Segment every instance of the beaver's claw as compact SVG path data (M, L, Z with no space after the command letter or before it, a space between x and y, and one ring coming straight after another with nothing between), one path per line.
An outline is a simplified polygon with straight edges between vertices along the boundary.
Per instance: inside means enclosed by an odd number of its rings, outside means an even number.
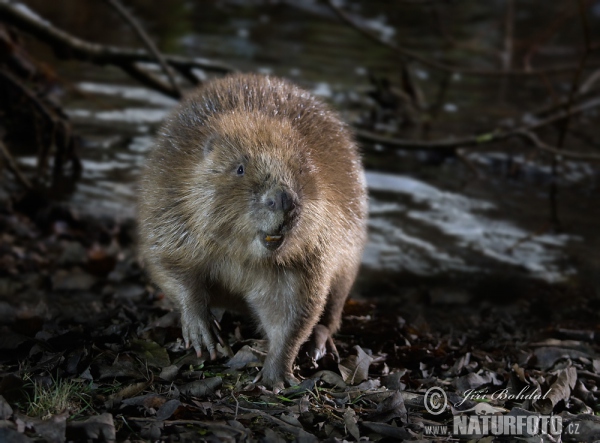
M263 384L267 387L272 388L274 393L277 394L285 388L285 384L292 386L297 386L300 382L293 374L289 373L284 374L280 376L269 375L267 371L263 368L257 375L253 381L253 383L259 383Z
M182 332L186 348L193 347L198 357L202 357L202 352L203 346L208 352L211 360L215 360L217 356L216 349L216 340L220 343L225 343L220 336L218 330L214 326L208 316L203 316L190 312L184 312L181 317L182 327Z
M339 360L339 354L330 333L329 329L325 326L321 324L317 324L314 328L311 336L307 345L307 350L309 357L316 361L320 360L322 358L327 354L331 354L337 363Z

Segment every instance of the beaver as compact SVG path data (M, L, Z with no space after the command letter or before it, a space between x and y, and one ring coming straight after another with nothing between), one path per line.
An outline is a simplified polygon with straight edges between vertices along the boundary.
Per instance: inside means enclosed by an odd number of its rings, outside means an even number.
M338 357L331 335L339 328L343 306L357 274L366 237L367 200L364 174L358 149L347 127L329 107L306 91L283 79L254 74L236 74L206 82L182 101L166 119L142 174L138 215L141 255L151 277L167 296L173 299L181 311L182 333L187 347L193 346L198 355L206 348L213 360L216 356L215 346L218 335L211 322L210 307L217 307L249 313L269 340L268 351L264 364L255 381L277 389L298 383L291 368L300 347L313 333L309 349L312 357L318 359L329 351Z

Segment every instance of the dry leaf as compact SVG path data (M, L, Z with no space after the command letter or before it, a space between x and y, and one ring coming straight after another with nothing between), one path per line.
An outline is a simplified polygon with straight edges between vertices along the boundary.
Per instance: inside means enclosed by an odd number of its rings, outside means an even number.
M361 347L357 345L353 348L357 351L357 355L352 355L342 360L338 366L343 379L347 383L352 385L359 383L368 378L368 373L370 365L373 360L373 358L364 352Z

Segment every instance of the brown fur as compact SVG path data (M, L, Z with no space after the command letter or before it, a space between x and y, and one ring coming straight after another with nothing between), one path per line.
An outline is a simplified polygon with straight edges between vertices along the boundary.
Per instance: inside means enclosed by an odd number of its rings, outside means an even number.
M269 340L269 351L261 376L266 385L281 387L284 381L295 383L291 366L301 344L307 340L313 328L332 334L339 327L343 305L357 272L365 239L367 209L364 176L358 151L346 127L328 107L305 91L283 80L259 75L238 74L209 82L186 98L171 114L164 125L142 176L139 215L142 254L152 277L165 293L177 302L181 310L184 339L200 353L203 346L214 355L215 339L210 327L209 308L218 305L234 310L250 310ZM264 201L277 189L286 189L297 205L292 215L266 209ZM270 250L261 243L259 232L281 232L285 237L279 249ZM323 340L318 340L316 357L323 354ZM239 165L244 166L244 176L236 175Z

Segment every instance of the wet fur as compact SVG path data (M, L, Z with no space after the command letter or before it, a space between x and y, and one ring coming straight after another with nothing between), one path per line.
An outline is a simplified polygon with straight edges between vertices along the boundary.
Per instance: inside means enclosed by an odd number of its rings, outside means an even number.
M188 96L170 115L161 130L142 177L139 216L141 252L151 276L164 292L179 304L185 335L196 334L195 347L215 345L205 331L209 307L218 305L233 310L249 310L269 340L269 353L262 372L263 381L268 385L281 385L283 381L293 382L292 364L300 346L319 322L333 334L339 327L342 307L356 275L365 240L367 206L364 176L358 151L346 127L328 107L307 92L283 80L259 75L238 74L209 82ZM277 187L286 187L296 200L297 206L292 219L268 210L263 205L265 196ZM274 232L281 229L285 235L283 245L271 252L260 243L259 231ZM245 175L239 178L235 172L238 165L245 165Z

